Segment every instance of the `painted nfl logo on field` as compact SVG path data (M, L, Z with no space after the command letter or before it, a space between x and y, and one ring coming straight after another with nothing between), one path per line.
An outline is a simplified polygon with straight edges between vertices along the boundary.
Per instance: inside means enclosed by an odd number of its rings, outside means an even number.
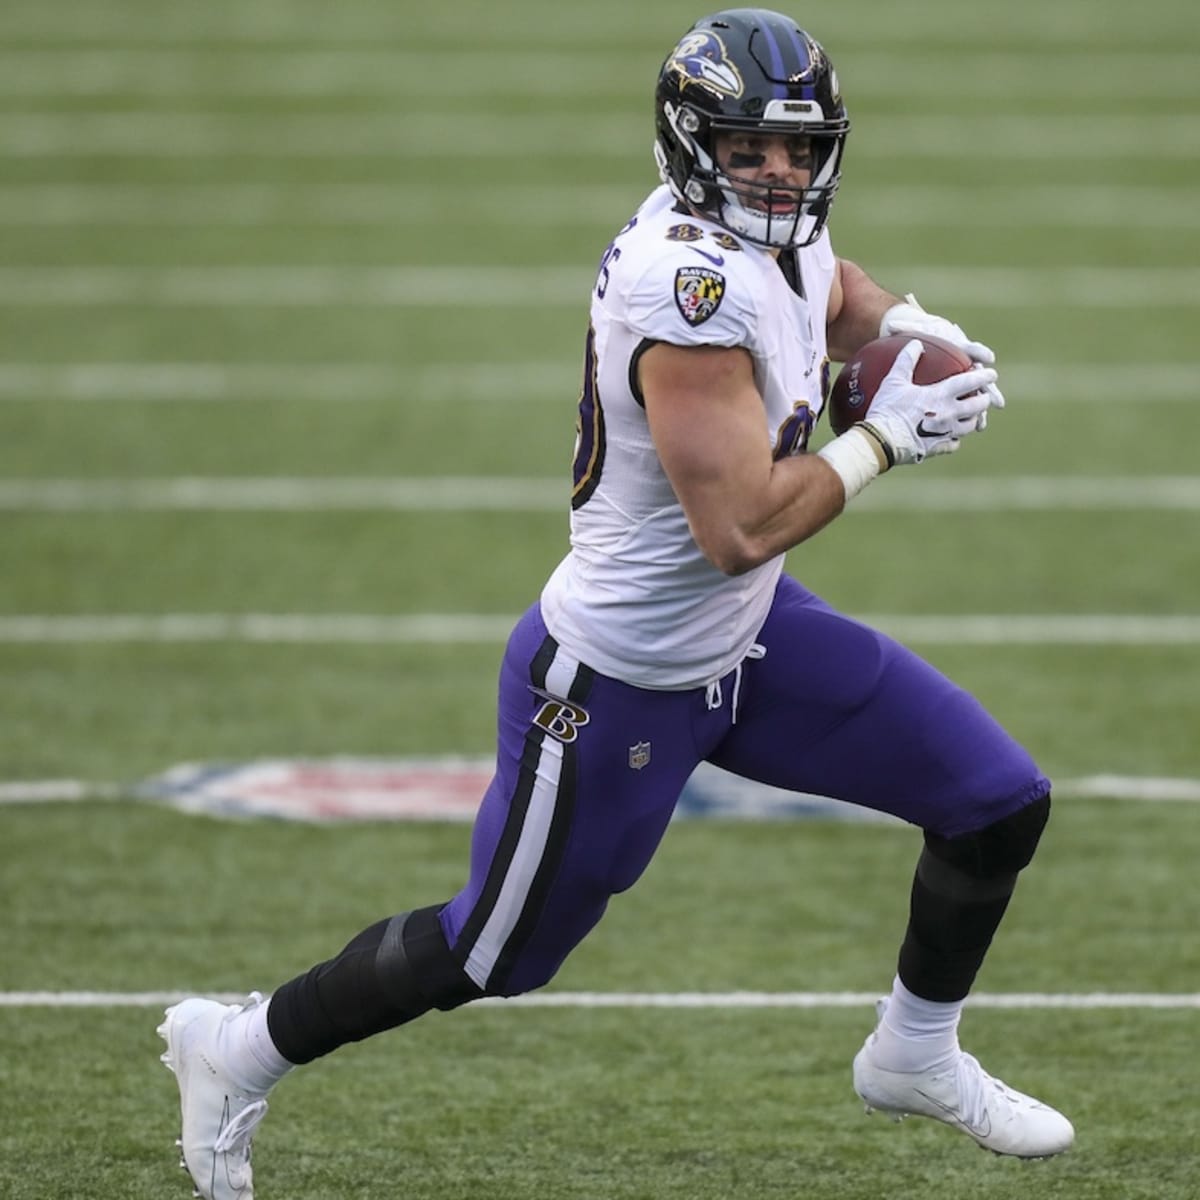
M134 792L143 798L159 800L185 811L235 819L269 817L312 822L416 820L472 821L495 770L494 758L397 759L336 757L327 759L264 759L241 763L183 763L137 785ZM896 818L821 797L788 792L734 776L710 764L702 762L683 788L674 815L678 819L714 817L751 819L826 818L897 822ZM627 746L628 769L640 771L651 763L652 743L646 740ZM5 801L6 786L0 782L0 805ZM81 799L75 791L69 791L63 799Z

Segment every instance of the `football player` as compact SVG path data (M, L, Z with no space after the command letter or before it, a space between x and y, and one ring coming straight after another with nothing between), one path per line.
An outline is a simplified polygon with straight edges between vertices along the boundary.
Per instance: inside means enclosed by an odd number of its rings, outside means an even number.
M958 1043L959 1015L1023 868L1030 862L1049 814L1050 784L1027 752L969 695L896 641L838 612L783 571L784 554L822 529L882 473L958 449L1002 403L991 351L952 323L878 287L859 266L835 256L827 226L850 126L833 67L823 48L787 16L743 8L702 18L666 57L656 85L656 156L662 180L605 251L591 299L573 480L570 550L513 631L501 666L497 770L477 815L467 879L458 895L380 919L327 960L239 1007L193 997L169 1009L160 1030L181 1091L183 1162L208 1200L251 1197L250 1142L271 1088L290 1068L422 1016L488 996L512 996L543 986L602 916L609 898L636 882L656 850L684 784L701 760L773 786L829 796L900 817L924 831L894 980L852 1068L853 1086L868 1108L933 1117L998 1153L1036 1159L1068 1149L1075 1133L1064 1115L992 1078ZM828 391L829 358L844 360L873 338L895 332L936 335L960 345L974 365L939 384L913 384L920 342L907 344L875 395L866 420L812 453L807 443Z

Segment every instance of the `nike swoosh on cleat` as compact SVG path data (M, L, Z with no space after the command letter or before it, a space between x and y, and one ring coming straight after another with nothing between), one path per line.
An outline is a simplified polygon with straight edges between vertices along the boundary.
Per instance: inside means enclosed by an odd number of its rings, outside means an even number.
M688 247L716 266L723 266L725 261L723 256L719 254L711 254L694 246Z
M918 1089L913 1089L921 1096L944 1113L956 1124L960 1126L976 1137L986 1138L991 1135L992 1130L990 1118L990 1114L985 1112L983 1122L978 1125L972 1124L958 1117L954 1110L928 1094Z

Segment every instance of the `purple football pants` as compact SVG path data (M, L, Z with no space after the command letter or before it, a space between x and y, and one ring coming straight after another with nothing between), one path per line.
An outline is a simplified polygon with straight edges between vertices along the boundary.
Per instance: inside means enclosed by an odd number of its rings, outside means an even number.
M693 770L703 759L750 779L793 790L828 796L892 814L946 838L980 829L1049 793L1050 785L1030 757L973 698L910 651L878 632L840 614L785 575L757 641L763 650L714 685L676 692L645 690L599 674L565 654L549 635L535 605L513 630L503 661L499 690L497 768L473 829L470 881L440 914L448 944L472 980L490 994L514 995L543 985L602 916L610 896L631 886L646 869L668 825L677 799Z

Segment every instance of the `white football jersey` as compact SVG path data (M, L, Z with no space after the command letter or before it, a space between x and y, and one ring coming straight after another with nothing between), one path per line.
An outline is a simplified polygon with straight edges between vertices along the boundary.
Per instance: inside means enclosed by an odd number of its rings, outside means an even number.
M592 302L575 452L570 551L545 585L540 604L550 632L568 653L602 673L648 689L679 689L701 686L723 676L744 659L769 610L783 555L735 578L724 575L701 553L656 453L637 386L637 359L653 343L744 347L752 354L756 382L763 401L763 434L777 458L802 452L827 392L826 313L836 263L827 232L796 255L803 296L791 287L778 263L768 252L738 239L710 221L678 211L668 187L654 191L604 254Z

